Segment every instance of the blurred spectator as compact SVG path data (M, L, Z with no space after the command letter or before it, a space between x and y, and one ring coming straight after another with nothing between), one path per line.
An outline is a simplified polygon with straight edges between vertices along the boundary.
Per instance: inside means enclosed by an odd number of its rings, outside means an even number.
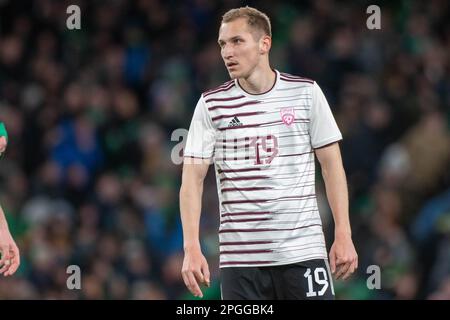
M1 192L0 200L22 255L22 265L14 277L0 280L0 299L178 299L191 298L181 280L182 232L178 208L178 197L181 169L169 159L175 143L170 140L173 129L188 128L199 93L228 81L217 44L217 33L221 15L230 8L248 4L241 1L115 1L108 3L81 1L22 1L2 0L0 6L0 114L8 129L10 139L7 151L0 164ZM274 68L315 79L323 88L343 134L342 153L348 177L353 235L361 259L359 272L348 283L336 282L337 298L356 299L450 299L449 215L450 113L450 35L449 2L444 0L422 2L382 3L382 30L368 30L365 24L367 3L342 3L337 1L277 2L266 1L249 2L267 12L272 20L274 34L271 60ZM210 265L213 285L205 291L205 298L220 299L218 280L218 241L216 233L219 219L214 173L210 169L204 189L202 224L202 247ZM82 275L82 290L69 290L66 286L66 267L72 264L80 265ZM66 30L66 7L70 4L81 5L81 30ZM382 273L381 290L368 290L366 268L373 264L379 265ZM326 232L332 232L328 207L321 209ZM318 198L325 199L324 188L318 185Z

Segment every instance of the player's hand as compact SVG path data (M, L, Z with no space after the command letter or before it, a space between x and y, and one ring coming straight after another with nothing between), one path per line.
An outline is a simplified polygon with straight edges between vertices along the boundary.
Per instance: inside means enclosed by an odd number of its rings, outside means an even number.
M20 255L19 250L8 229L2 228L0 231L0 251L1 255L0 264L0 274L3 274L5 276L9 276L14 274L18 268L20 264Z
M3 154L3 153L6 149L7 145L7 141L5 136L1 136L0 139L0 155Z
M199 284L204 284L210 287L210 274L208 264L200 249L190 249L185 251L185 253L182 270L182 276L185 284L190 291L194 296L202 298L203 294L200 288Z
M329 256L330 260L331 272L335 275L335 279L339 279L341 278L345 280L357 269L358 265L358 257L350 235L336 235L335 240L331 248Z

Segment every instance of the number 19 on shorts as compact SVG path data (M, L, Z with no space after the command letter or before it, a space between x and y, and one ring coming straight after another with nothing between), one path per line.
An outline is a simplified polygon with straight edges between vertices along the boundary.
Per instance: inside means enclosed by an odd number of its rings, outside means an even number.
M314 269L314 272L311 271L311 268L307 268L306 273L305 271L304 276L307 279L308 283L308 291L306 292L306 296L309 297L323 296L328 288L329 286L329 281L328 276L326 271L324 267L319 267ZM321 287L318 291L314 291L314 287L313 282L315 282L318 286L322 286Z

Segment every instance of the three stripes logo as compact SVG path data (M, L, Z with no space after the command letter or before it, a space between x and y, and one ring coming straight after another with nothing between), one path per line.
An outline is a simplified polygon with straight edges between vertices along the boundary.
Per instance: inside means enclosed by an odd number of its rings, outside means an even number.
M228 127L232 127L241 126L243 125L237 117L236 115L230 122L229 121Z

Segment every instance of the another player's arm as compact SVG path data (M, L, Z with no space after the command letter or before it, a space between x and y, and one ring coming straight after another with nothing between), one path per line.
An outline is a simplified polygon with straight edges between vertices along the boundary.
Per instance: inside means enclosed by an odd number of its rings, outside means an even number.
M19 250L9 230L7 221L3 210L0 205L0 252L1 256L0 263L0 274L3 274L5 276L13 275L19 267L20 263L20 255ZM8 136L5 125L0 121L0 155L5 151L7 146L8 140Z
M182 176L182 184L180 190L180 208L183 230L184 250L185 254L183 263L182 272L184 283L195 296L204 297L198 283L203 283L209 286L210 282L210 275L207 261L201 251L199 236L202 196L204 179L207 173L209 166L209 162L198 159L193 164L192 158L185 158Z
M0 274L3 274L5 276L13 275L16 271L20 264L20 255L19 250L9 230L7 221L5 215L1 206L0 207L0 251L1 255L0 264Z
M6 149L8 141L8 135L6 129L6 128L3 122L0 122L0 156L3 154Z
M322 170L322 174L325 184L328 201L332 212L335 224L335 239L330 251L330 264L332 271L335 275L336 279L342 278L347 279L356 269L358 265L358 257L351 238L351 228L349 218L349 209L347 183L342 161L339 144L336 142L314 150Z

